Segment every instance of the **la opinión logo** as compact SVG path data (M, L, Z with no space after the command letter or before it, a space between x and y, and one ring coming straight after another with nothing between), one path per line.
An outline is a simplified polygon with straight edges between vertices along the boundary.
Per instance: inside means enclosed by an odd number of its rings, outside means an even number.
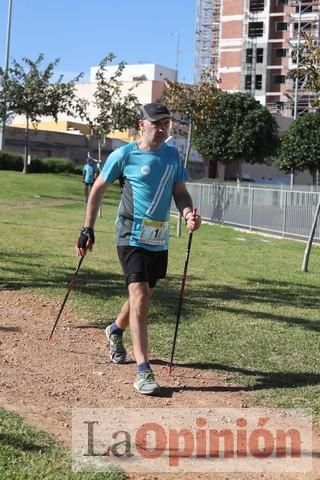
M164 457L170 467L178 467L181 459L205 459L209 460L220 459L244 459L251 458L259 460L274 458L300 458L302 454L301 448L302 440L299 428L275 428L271 417L258 417L254 428L249 424L247 419L243 417L237 417L228 428L212 428L212 420L203 416L195 417L192 428L174 428L174 421L170 426L164 421L148 421L129 429L121 428L112 431L108 430L108 439L103 440L99 434L99 443L95 439L96 432L101 424L95 420L85 420L87 439L86 451L82 454L87 457L105 457L128 460L138 458L150 461Z

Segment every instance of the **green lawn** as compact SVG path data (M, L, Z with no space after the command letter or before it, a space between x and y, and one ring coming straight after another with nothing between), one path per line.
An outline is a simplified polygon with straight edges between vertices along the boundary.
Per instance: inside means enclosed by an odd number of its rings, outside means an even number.
M90 471L78 473L71 472L71 457L68 451L60 447L49 435L31 427L23 422L19 417L0 408L0 476L1 480L90 480L120 480L124 477L118 473L106 472L98 472Z
M176 348L176 359L203 369L213 369L223 372L241 384L255 400L256 404L280 407L310 407L318 419L320 414L320 350L319 345L320 317L320 251L318 247L313 248L309 264L310 272L304 275L300 270L305 245L301 242L263 237L218 226L204 225L194 235L181 321ZM73 246L83 221L84 211L81 178L70 175L24 175L20 173L0 171L0 222L1 226L0 261L0 282L6 288L30 290L62 301L67 283L77 264ZM83 263L77 285L68 302L83 316L93 323L104 323L113 319L126 293L114 246L114 223L119 193L116 185L105 196L102 218L98 218L96 226L96 246ZM184 265L188 234L184 227L181 239L175 237L176 221L172 218L168 278L160 283L154 297L150 317L150 343L152 351L162 357L170 358L182 272Z

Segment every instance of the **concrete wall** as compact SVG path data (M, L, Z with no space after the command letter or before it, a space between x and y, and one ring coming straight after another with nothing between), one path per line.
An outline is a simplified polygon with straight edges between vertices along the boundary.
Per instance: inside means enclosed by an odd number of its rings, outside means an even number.
M78 164L82 164L87 156L88 150L94 158L98 158L98 150L96 141L90 142L86 136L76 134L37 130L29 130L29 152L33 158L60 157L65 157ZM5 139L4 150L10 152L17 153L23 155L25 147L25 130L22 128L12 127L8 126L5 131ZM102 149L102 159L113 150L112 140L108 139L106 144Z

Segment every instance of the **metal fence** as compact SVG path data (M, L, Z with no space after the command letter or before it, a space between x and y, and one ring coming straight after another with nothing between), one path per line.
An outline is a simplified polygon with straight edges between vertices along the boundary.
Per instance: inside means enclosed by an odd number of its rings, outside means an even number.
M194 205L204 220L214 223L236 226L254 231L261 231L285 237L307 238L310 232L316 207L319 200L320 192L301 191L297 190L269 188L248 186L233 186L222 184L207 184L187 183L188 189L193 199ZM319 226L316 227L315 240L320 240L320 233Z

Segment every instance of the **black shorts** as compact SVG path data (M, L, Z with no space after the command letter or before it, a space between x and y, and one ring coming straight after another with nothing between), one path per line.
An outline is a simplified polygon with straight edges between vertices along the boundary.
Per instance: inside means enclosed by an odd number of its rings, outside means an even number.
M117 249L119 258L127 285L131 283L140 282L148 282L151 289L154 287L158 279L165 278L167 269L168 259L168 250L162 251L151 251L139 247L129 246L118 246Z

